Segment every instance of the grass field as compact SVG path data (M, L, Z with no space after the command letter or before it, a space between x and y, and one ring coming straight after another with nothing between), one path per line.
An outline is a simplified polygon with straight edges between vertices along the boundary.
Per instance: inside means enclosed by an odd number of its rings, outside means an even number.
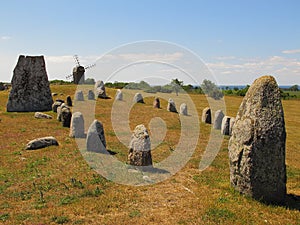
M300 224L300 160L300 130L300 119L299 100L283 100L287 135L286 159L288 179L287 183L288 193L295 196L289 200L290 207L267 205L243 196L236 192L230 187L229 178L229 165L227 148L229 137L224 137L221 149L212 164L205 171L199 172L199 163L208 142L211 126L200 122L200 133L195 152L185 166L177 174L162 182L146 186L130 186L118 184L106 179L91 169L82 156L74 139L68 137L69 128L64 128L56 119L56 114L52 112L47 112L55 118L51 120L34 119L34 113L6 113L6 105L9 91L1 91L0 96L0 148L1 152L0 161L0 222L4 224ZM167 101L161 101L162 109L158 110L152 108L153 96L145 99L145 105L136 105L131 109L129 118L131 130L138 124L142 123L147 126L153 117L160 117L165 121L167 129L166 136L163 141L153 152L153 161L158 162L169 156L177 144L180 132L179 115L166 111ZM110 99L98 99L96 103L96 118L103 122L107 144L107 148L116 153L114 157L125 162L128 150L126 146L119 142L111 123L111 109L114 101ZM23 150L29 140L44 136L52 136L56 137L60 145L33 151ZM67 94L73 96L77 86L69 85L53 85L50 90L59 94L57 98L66 99ZM230 96L225 98L227 114L234 117L242 100L241 97ZM204 95L190 95L200 116L203 110L208 104ZM185 96L172 94L176 103ZM107 89L108 95L114 97L115 89Z

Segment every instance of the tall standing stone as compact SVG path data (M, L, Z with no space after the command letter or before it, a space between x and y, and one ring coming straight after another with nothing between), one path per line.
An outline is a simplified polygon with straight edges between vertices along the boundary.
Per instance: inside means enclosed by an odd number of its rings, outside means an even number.
M160 108L160 101L158 97L155 97L153 104L153 107L156 108Z
M213 125L213 128L219 130L221 129L222 121L222 120L224 116L224 114L222 110L217 110L215 113Z
M72 137L77 138L81 138L85 137L84 128L84 120L83 116L81 112L74 112L71 119L70 132L69 136Z
M141 125L136 126L134 131L132 135L131 141L129 145L128 163L132 165L139 166L151 166L152 164L151 147L150 138L147 130L145 126L141 124Z
M121 101L123 100L123 94L121 90L119 88L116 92L115 99Z
M169 112L173 112L177 113L177 111L175 103L171 97L168 101L167 109Z
M56 113L57 113L57 108L63 104L63 103L59 101L55 101L52 106L52 111Z
M53 102L46 69L45 61L43 56L26 56L20 55L16 66L13 72L13 75L11 83L12 84L12 88L10 92L8 101L7 106L7 112L27 112L46 111L50 111L52 108L52 104Z
M95 85L95 91L98 98L102 98L104 99L108 98L106 94L106 91L104 83L102 80L100 80L96 82Z
M143 97L142 94L138 93L136 93L133 99L133 102L136 103L144 103Z
M205 123L211 124L211 111L209 107L205 107L207 108L203 109L202 116L202 122Z
M233 187L240 192L256 199L271 203L283 203L286 195L286 176L285 153L286 135L283 109L280 97L280 91L274 78L270 76L264 76L254 81L243 100L238 111L229 144L230 174L230 181Z
M102 152L106 151L106 142L103 125L102 123L96 120L94 120L92 124L90 126L87 133L86 146L87 144L87 151L96 152Z
M180 114L183 115L187 116L188 114L187 106L186 103L182 103L180 106Z

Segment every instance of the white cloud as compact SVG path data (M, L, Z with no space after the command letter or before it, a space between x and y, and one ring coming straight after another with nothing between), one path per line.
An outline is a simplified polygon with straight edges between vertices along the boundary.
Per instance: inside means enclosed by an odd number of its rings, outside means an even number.
M283 50L282 53L285 54L295 54L300 53L300 49L293 49L291 50Z
M280 84L287 84L300 83L300 59L294 58L287 58L279 56L272 56L267 58L254 58L247 60L243 59L241 60L237 58L234 62L230 61L231 62L225 61L227 60L208 63L207 62L207 66L214 72L218 79L221 84L230 84L235 83L239 84L252 83L253 81L253 77L269 74L275 76Z
M10 40L12 38L9 36L1 36L1 40Z

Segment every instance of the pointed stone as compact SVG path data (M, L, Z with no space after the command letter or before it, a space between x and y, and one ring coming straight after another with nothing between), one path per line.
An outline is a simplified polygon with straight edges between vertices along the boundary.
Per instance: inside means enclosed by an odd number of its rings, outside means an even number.
M217 110L215 113L213 125L213 128L219 130L221 129L222 122L224 115L223 111L221 110Z
M90 126L87 133L86 146L87 144L87 151L96 152L102 152L106 151L106 143L103 125L100 121L94 120L92 124Z
M211 111L209 107L207 107L203 109L202 116L202 122L205 123L211 124Z

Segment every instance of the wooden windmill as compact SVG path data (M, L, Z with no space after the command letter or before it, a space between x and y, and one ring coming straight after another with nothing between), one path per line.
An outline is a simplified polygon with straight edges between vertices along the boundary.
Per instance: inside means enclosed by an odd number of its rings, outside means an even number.
M73 73L65 77L68 79L72 78L73 76L73 80L74 84L80 84L84 83L85 79L84 75L86 70L95 66L97 64L93 64L83 67L85 66L80 65L80 63L77 55L74 55L75 65L75 67L73 69Z

